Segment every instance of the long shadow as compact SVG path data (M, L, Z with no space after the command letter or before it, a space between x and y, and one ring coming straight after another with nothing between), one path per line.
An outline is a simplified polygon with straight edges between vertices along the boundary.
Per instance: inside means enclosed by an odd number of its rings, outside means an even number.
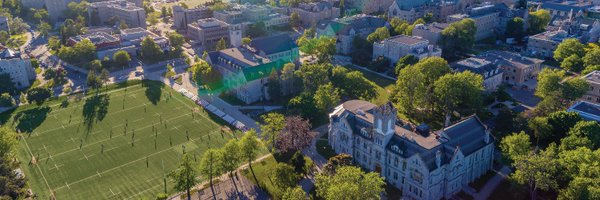
M16 124L16 129L21 132L25 132L29 133L31 132L41 125L45 120L48 114L51 110L51 108L46 106L42 107L38 107L20 112L15 115L14 120L17 125Z
M8 110L0 114L0 126L3 125L8 122L13 115L14 111L15 113L16 108L15 108Z
M146 88L145 93L146 96L150 102L154 105L156 105L160 100L162 93L162 83L160 83L152 81L143 81L143 87L145 87Z
M110 103L110 98L108 94L103 94L88 98L85 102L82 112L84 119L84 123L89 131L97 121L102 121L106 115L108 111L108 107Z

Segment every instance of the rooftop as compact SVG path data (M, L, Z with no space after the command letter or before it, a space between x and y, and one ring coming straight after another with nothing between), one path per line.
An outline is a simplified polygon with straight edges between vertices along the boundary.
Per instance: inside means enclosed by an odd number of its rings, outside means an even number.
M98 32L90 34L76 36L70 38L76 42L79 42L85 39L89 39L92 43L97 44L107 43L118 42L119 40L119 38L104 32Z
M398 36L391 37L385 40L388 40L399 43L407 45L413 45L424 42L428 42L428 40L422 38L417 36L412 36L400 35L396 35Z
M535 64L542 64L543 60L535 58L527 57L516 53L505 51L500 51L494 50L492 51L485 52L476 56L476 58L484 59L490 62L495 65L500 65L519 68L527 68L532 66Z
M440 32L442 31L450 25L448 23L444 23L432 22L434 23L426 24L417 24L415 27L415 29L429 30L431 32Z
M266 54L271 54L290 50L298 47L292 38L287 34L281 34L273 36L269 36L253 39L249 45L251 49L262 51Z
M208 18L204 19L201 19L196 22L192 23L198 26L200 28L209 28L220 27L224 27L228 26L228 24L224 22L214 18Z
M147 30L143 28L139 27L135 28L125 29L121 30L121 34L132 34L146 32Z
M588 82L592 82L596 84L600 84L600 71L596 70L594 71L589 73L584 76L583 78L585 78Z
M564 39L569 38L573 38L574 36L569 35L566 31L562 30L558 30L554 31L546 31L532 36L529 38L533 38L542 40L558 42L559 43L563 41Z
M567 111L571 112L575 112L579 113L582 118L586 120L595 121L596 121L600 122L600 105L591 103L585 101L581 101L576 103L567 110Z

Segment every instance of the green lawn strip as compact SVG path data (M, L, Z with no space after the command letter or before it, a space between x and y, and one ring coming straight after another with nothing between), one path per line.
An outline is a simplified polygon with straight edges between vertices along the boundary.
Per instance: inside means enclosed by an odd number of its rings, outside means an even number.
M113 90L101 89L100 95L106 92L110 100L103 120L93 120L89 129L82 114L87 100L96 96L95 92L88 92L86 98L77 101L75 96L57 98L41 105L47 108L35 121L21 122L23 127L32 129L31 133L24 133L25 140L21 142L18 154L23 169L34 192L42 199L48 199L52 189L58 199L101 199L152 198L158 193L164 190L163 180L164 174L170 172L177 166L183 150L194 155L199 161L203 152L210 147L217 148L234 137L231 133L221 133L222 123L212 121L212 117L202 111L195 113L192 119L191 110L199 107L193 102L169 88L154 82L147 83L153 87L159 86L160 90L141 86L139 82L108 86ZM27 105L14 110L5 118L8 125L17 126L18 122L13 123L11 117L30 110L38 111L39 105ZM160 91L153 98L155 105L149 98L149 93ZM172 193L172 183L168 179L167 192ZM36 157L38 163L29 165L32 155ZM63 108L60 103L69 98L69 105ZM125 122L129 130L124 133ZM153 131L152 124L158 132ZM166 120L167 128L163 127Z
M324 134L316 143L317 152L327 160L332 157L336 156L337 155L328 142L328 135L326 134Z
M243 171L243 175L249 180L256 184L261 188L265 190L269 193L272 198L277 199L280 195L282 191L277 188L272 181L271 172L277 167L277 162L273 156L270 156L257 163L253 163L252 168L257 179L258 179L258 184L256 181L252 173L249 168L244 170Z

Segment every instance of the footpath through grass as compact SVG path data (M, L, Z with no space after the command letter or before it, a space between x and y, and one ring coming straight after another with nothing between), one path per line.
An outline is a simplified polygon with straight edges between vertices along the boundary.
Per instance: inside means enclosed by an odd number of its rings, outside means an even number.
M18 154L23 169L33 190L40 199L49 199L52 193L59 199L137 199L144 198L153 199L157 193L164 191L163 177L177 166L183 152L192 153L198 163L205 149L221 147L227 141L235 137L232 132L222 132L222 126L192 101L158 82L145 82L145 84L122 85L118 88L99 93L91 92L86 96L81 95L49 101L42 105L33 105L25 106L6 114L2 118L6 125L15 127L23 133ZM169 193L174 192L172 182L167 178L167 189Z

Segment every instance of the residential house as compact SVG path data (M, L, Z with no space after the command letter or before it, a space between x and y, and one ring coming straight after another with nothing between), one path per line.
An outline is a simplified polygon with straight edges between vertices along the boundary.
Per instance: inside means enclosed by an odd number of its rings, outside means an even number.
M343 153L351 155L354 162L366 170L377 172L384 177L388 184L402 190L402 199L450 199L470 183L485 174L492 168L494 153L494 138L484 124L475 116L468 117L438 131L433 131L425 124L417 126L397 119L397 111L390 102L379 107L367 101L357 100L351 100L345 102L334 109L329 115L330 123L328 127L329 143L336 153Z
M438 48L433 45L430 45L429 41L420 37L416 36L397 35L386 39L380 42L375 42L373 45L373 55L372 57L374 60L379 57L382 56L390 60L392 64L396 63L399 59L407 55L412 55L420 59L436 56L437 57L441 57L442 50Z
M32 66L29 58L24 57L20 52L14 51L5 47L1 47L3 48L0 52L0 74L9 74L11 80L14 84L15 88L20 89L26 88L30 86L31 80L35 79L36 75L35 71Z
M473 73L481 75L483 79L483 85L486 91L497 91L498 87L503 81L503 73L499 65L496 65L491 61L481 58L472 57L462 60L458 62L452 66L453 70L460 72L467 71L473 72Z
M317 27L317 36L327 36L337 38L336 45L336 52L343 54L348 54L352 53L353 49L353 42L355 37L365 38L376 29L382 27L386 25L386 20L375 16L361 14L353 16L335 19L329 22L324 22L320 23Z

